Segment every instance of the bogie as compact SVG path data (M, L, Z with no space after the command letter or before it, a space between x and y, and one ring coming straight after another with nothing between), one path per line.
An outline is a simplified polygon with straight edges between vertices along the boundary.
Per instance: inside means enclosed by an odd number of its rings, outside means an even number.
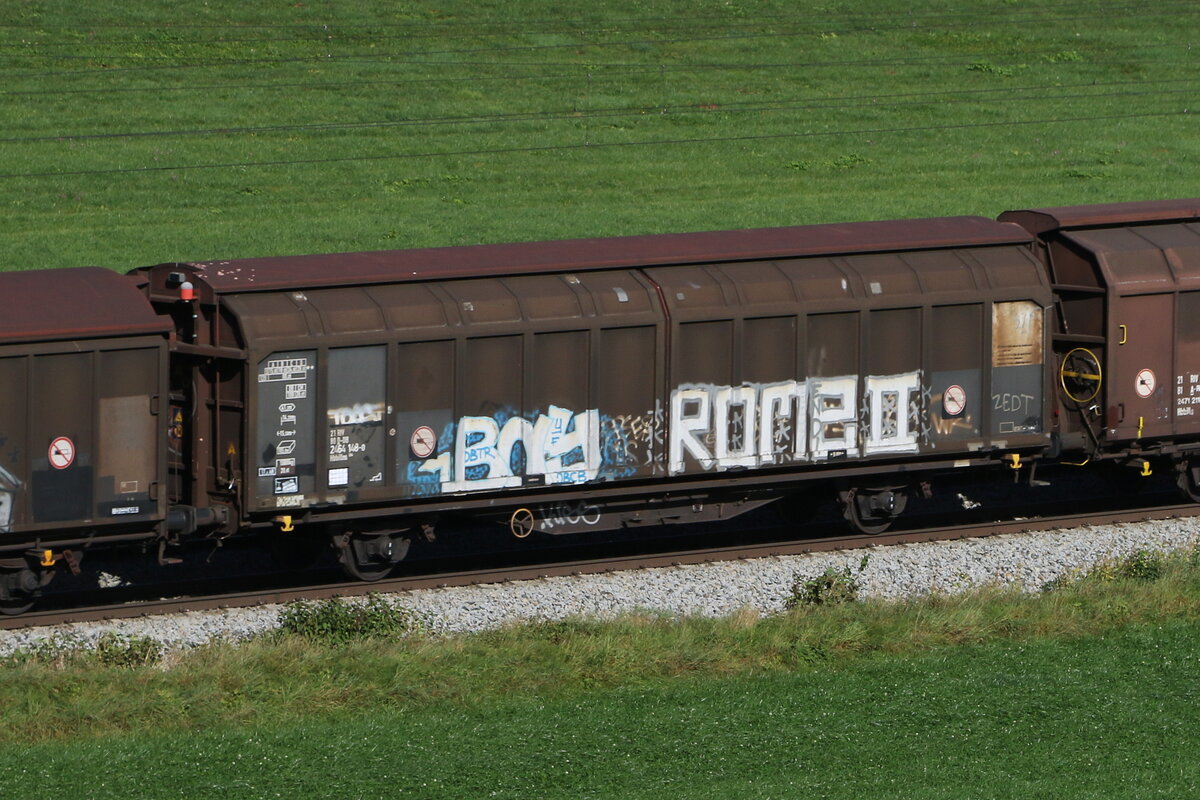
M387 577L408 554L412 541L411 536L406 533L385 532L368 534L358 533L344 533L334 535L333 541L340 562L344 570L349 576L365 582L374 582Z
M845 519L857 530L866 534L878 534L887 531L906 507L908 494L904 487L889 487L887 488L850 488L839 493L839 498L843 505Z

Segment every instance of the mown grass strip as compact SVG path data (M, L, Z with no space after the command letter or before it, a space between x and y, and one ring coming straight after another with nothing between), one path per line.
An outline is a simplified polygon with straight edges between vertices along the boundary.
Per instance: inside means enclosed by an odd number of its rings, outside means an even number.
M475 642L508 643L507 658L489 652L487 678L470 693L440 701L408 684L409 679L438 680L405 666L427 658L429 643L387 660L377 648L348 648L318 669L310 651L275 648L244 651L242 681L176 667L169 672L175 685L218 680L223 690L194 700L236 720L241 698L273 683L278 703L310 703L308 712L196 730L170 725L31 746L13 743L0 750L0 783L75 797L140 797L705 798L749 797L1064 798L1189 797L1200 788L1200 763L1192 752L1200 730L1200 634L1194 599L1163 614L1172 621L1130 624L1100 634L1111 619L1132 620L1151 610L1146 593L1163 599L1170 576L1147 587L1124 581L1029 601L1048 613L1019 613L1013 597L987 597L990 612L962 613L981 599L896 608L898 616L934 638L971 644L928 649L930 639L893 636L889 647L871 647L873 626L864 623L851 635L823 609L786 618L793 626L801 617L822 634L831 654L819 668L765 664L752 655L771 648L745 645L768 634L747 620L677 626L656 657L623 659L622 640L636 639L641 650L669 633L655 624L631 621L603 631L580 625L509 632ZM323 702L295 683L307 673L332 686ZM145 694L164 692L164 683L142 674L132 682ZM576 668L561 670L545 654L550 640ZM478 666L469 647L457 650L459 675ZM1090 631L1087 635L1050 638L1034 635L1036 629ZM1049 612L1065 614L1073 624L1055 625ZM877 607L856 609L877 617Z
M288 631L240 646L218 645L170 656L164 665L145 641L109 642L97 653L77 650L67 642L5 659L0 687L0 742L16 743L150 731L214 729L230 724L287 725L312 716L394 709L399 713L494 703L514 696L565 700L599 690L660 685L682 677L709 679L741 675L781 675L839 670L870 657L903 657L967 645L1085 638L1129 626L1200 621L1200 557L1192 553L1170 557L1141 553L1035 597L999 588L955 596L937 595L901 603L845 602L853 575L838 573L797 584L795 610L765 619L749 612L724 619L672 619L651 615L630 616L609 622L578 620L523 626L452 638L422 634L408 613L379 598L352 613L340 603L302 607L289 616Z

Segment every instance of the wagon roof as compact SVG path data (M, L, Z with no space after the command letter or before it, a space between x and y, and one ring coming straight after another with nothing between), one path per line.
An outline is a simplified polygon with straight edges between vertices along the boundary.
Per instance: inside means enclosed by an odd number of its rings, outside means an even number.
M732 231L648 235L505 244L492 244L390 251L257 258L187 263L218 293L373 284L530 273L553 272L679 264L698 264L870 252L901 251L1029 242L1032 237L1018 226L974 216L770 228Z
M85 267L76 269L36 270L0 273L0 341L9 342L111 337L165 332L171 329L171 321L157 315L133 281L115 272L97 267Z
M1000 216L999 220L1018 224L1035 234L1061 229L1107 226L1200 219L1200 198L1045 208L1007 211Z

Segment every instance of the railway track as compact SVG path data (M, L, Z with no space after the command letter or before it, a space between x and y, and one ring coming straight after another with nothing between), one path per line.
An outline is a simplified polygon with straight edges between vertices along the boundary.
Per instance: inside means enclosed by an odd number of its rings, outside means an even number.
M559 576L578 575L792 555L830 551L1024 533L1085 526L1115 524L1200 516L1200 506L1188 503L1097 512L1057 514L997 521L993 520L965 525L942 525L871 535L857 534L690 549L649 554L642 553L548 563L510 565L496 568L456 570L390 578L372 583L354 582L323 583L318 585L278 587L205 595L183 595L67 609L34 610L20 616L0 618L0 631L73 623L126 619L187 612L291 602L297 600L411 591L415 590L518 581Z

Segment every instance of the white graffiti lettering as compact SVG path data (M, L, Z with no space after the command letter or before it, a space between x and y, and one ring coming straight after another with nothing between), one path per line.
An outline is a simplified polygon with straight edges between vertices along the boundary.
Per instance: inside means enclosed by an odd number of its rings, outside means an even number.
M547 485L578 484L596 480L603 468L614 472L653 466L655 473L680 474L690 469L752 469L766 465L917 451L932 429L924 416L929 401L918 371L895 375L822 377L742 386L682 385L672 392L668 408L644 414L602 418L596 408L578 413L555 405L532 420L521 417L463 416L444 435L441 453L413 463L413 474L448 492L494 491L519 487L538 477Z
M526 447L529 459L528 474L544 474L549 484L569 484L582 483L595 477L601 465L601 456L599 443L600 423L598 410L576 415L564 408L551 406L548 415L540 415L533 430L533 447ZM567 461L574 455L580 460Z
M517 416L509 418L502 427L493 417L473 416L462 417L456 427L454 451L423 461L417 472L434 474L443 491L452 492L493 490L520 486L525 476L543 476L547 484L576 484L595 479L601 466L599 411L591 410L576 414L567 409L551 405L548 413L539 415L535 423Z
M17 492L21 489L22 483L4 467L0 466L0 533L6 533L10 531L13 517Z
M629 470L629 474L641 467L648 467L653 474L660 474L665 471L664 437L665 417L661 404L656 401L656 409L640 414L622 414L602 419L602 441L606 440L602 457L604 466L620 470Z
M384 418L384 403L360 403L352 406L327 410L327 414L330 426L344 426L377 423L381 423Z
M887 453L916 452L921 425L922 389L919 371L897 375L866 377L863 381L862 408L858 407L859 378L848 376L741 386L683 386L672 392L668 450L668 471L673 474L684 473L688 456L705 469L753 468L768 464Z
M672 393L671 404L671 420L669 444L669 471L673 473L682 472L685 451L700 463L702 467L708 468L715 465L715 461L704 442L698 434L708 433L712 426L710 407L710 389L679 389Z
M809 437L812 460L825 460L836 454L852 457L859 456L857 441L858 426L857 415L857 377L852 377L810 379Z
M759 438L757 455L761 464L783 462L789 458L788 449L789 439L793 442L790 457L799 460L806 459L808 451L808 436L793 436L798 409L807 409L808 386L794 380L763 386L760 391Z
M920 403L912 395L919 396L921 387L917 374L877 377L869 377L866 382L866 402L870 423L867 427L864 448L865 453L906 452L916 452L918 442L914 423L920 417Z
M597 506L579 501L571 503L558 503L539 507L538 512L542 528L546 530L552 530L557 527L582 525L591 526L598 524L601 518L601 511Z
M1030 414L1035 411L1033 404L1037 399L1033 394L998 393L992 395L994 410L1015 413Z
M713 410L717 419L726 419L729 424L716 426L714 452L717 463L732 467L755 467L758 462L755 429L757 418L757 389L749 386L723 387L716 392Z

